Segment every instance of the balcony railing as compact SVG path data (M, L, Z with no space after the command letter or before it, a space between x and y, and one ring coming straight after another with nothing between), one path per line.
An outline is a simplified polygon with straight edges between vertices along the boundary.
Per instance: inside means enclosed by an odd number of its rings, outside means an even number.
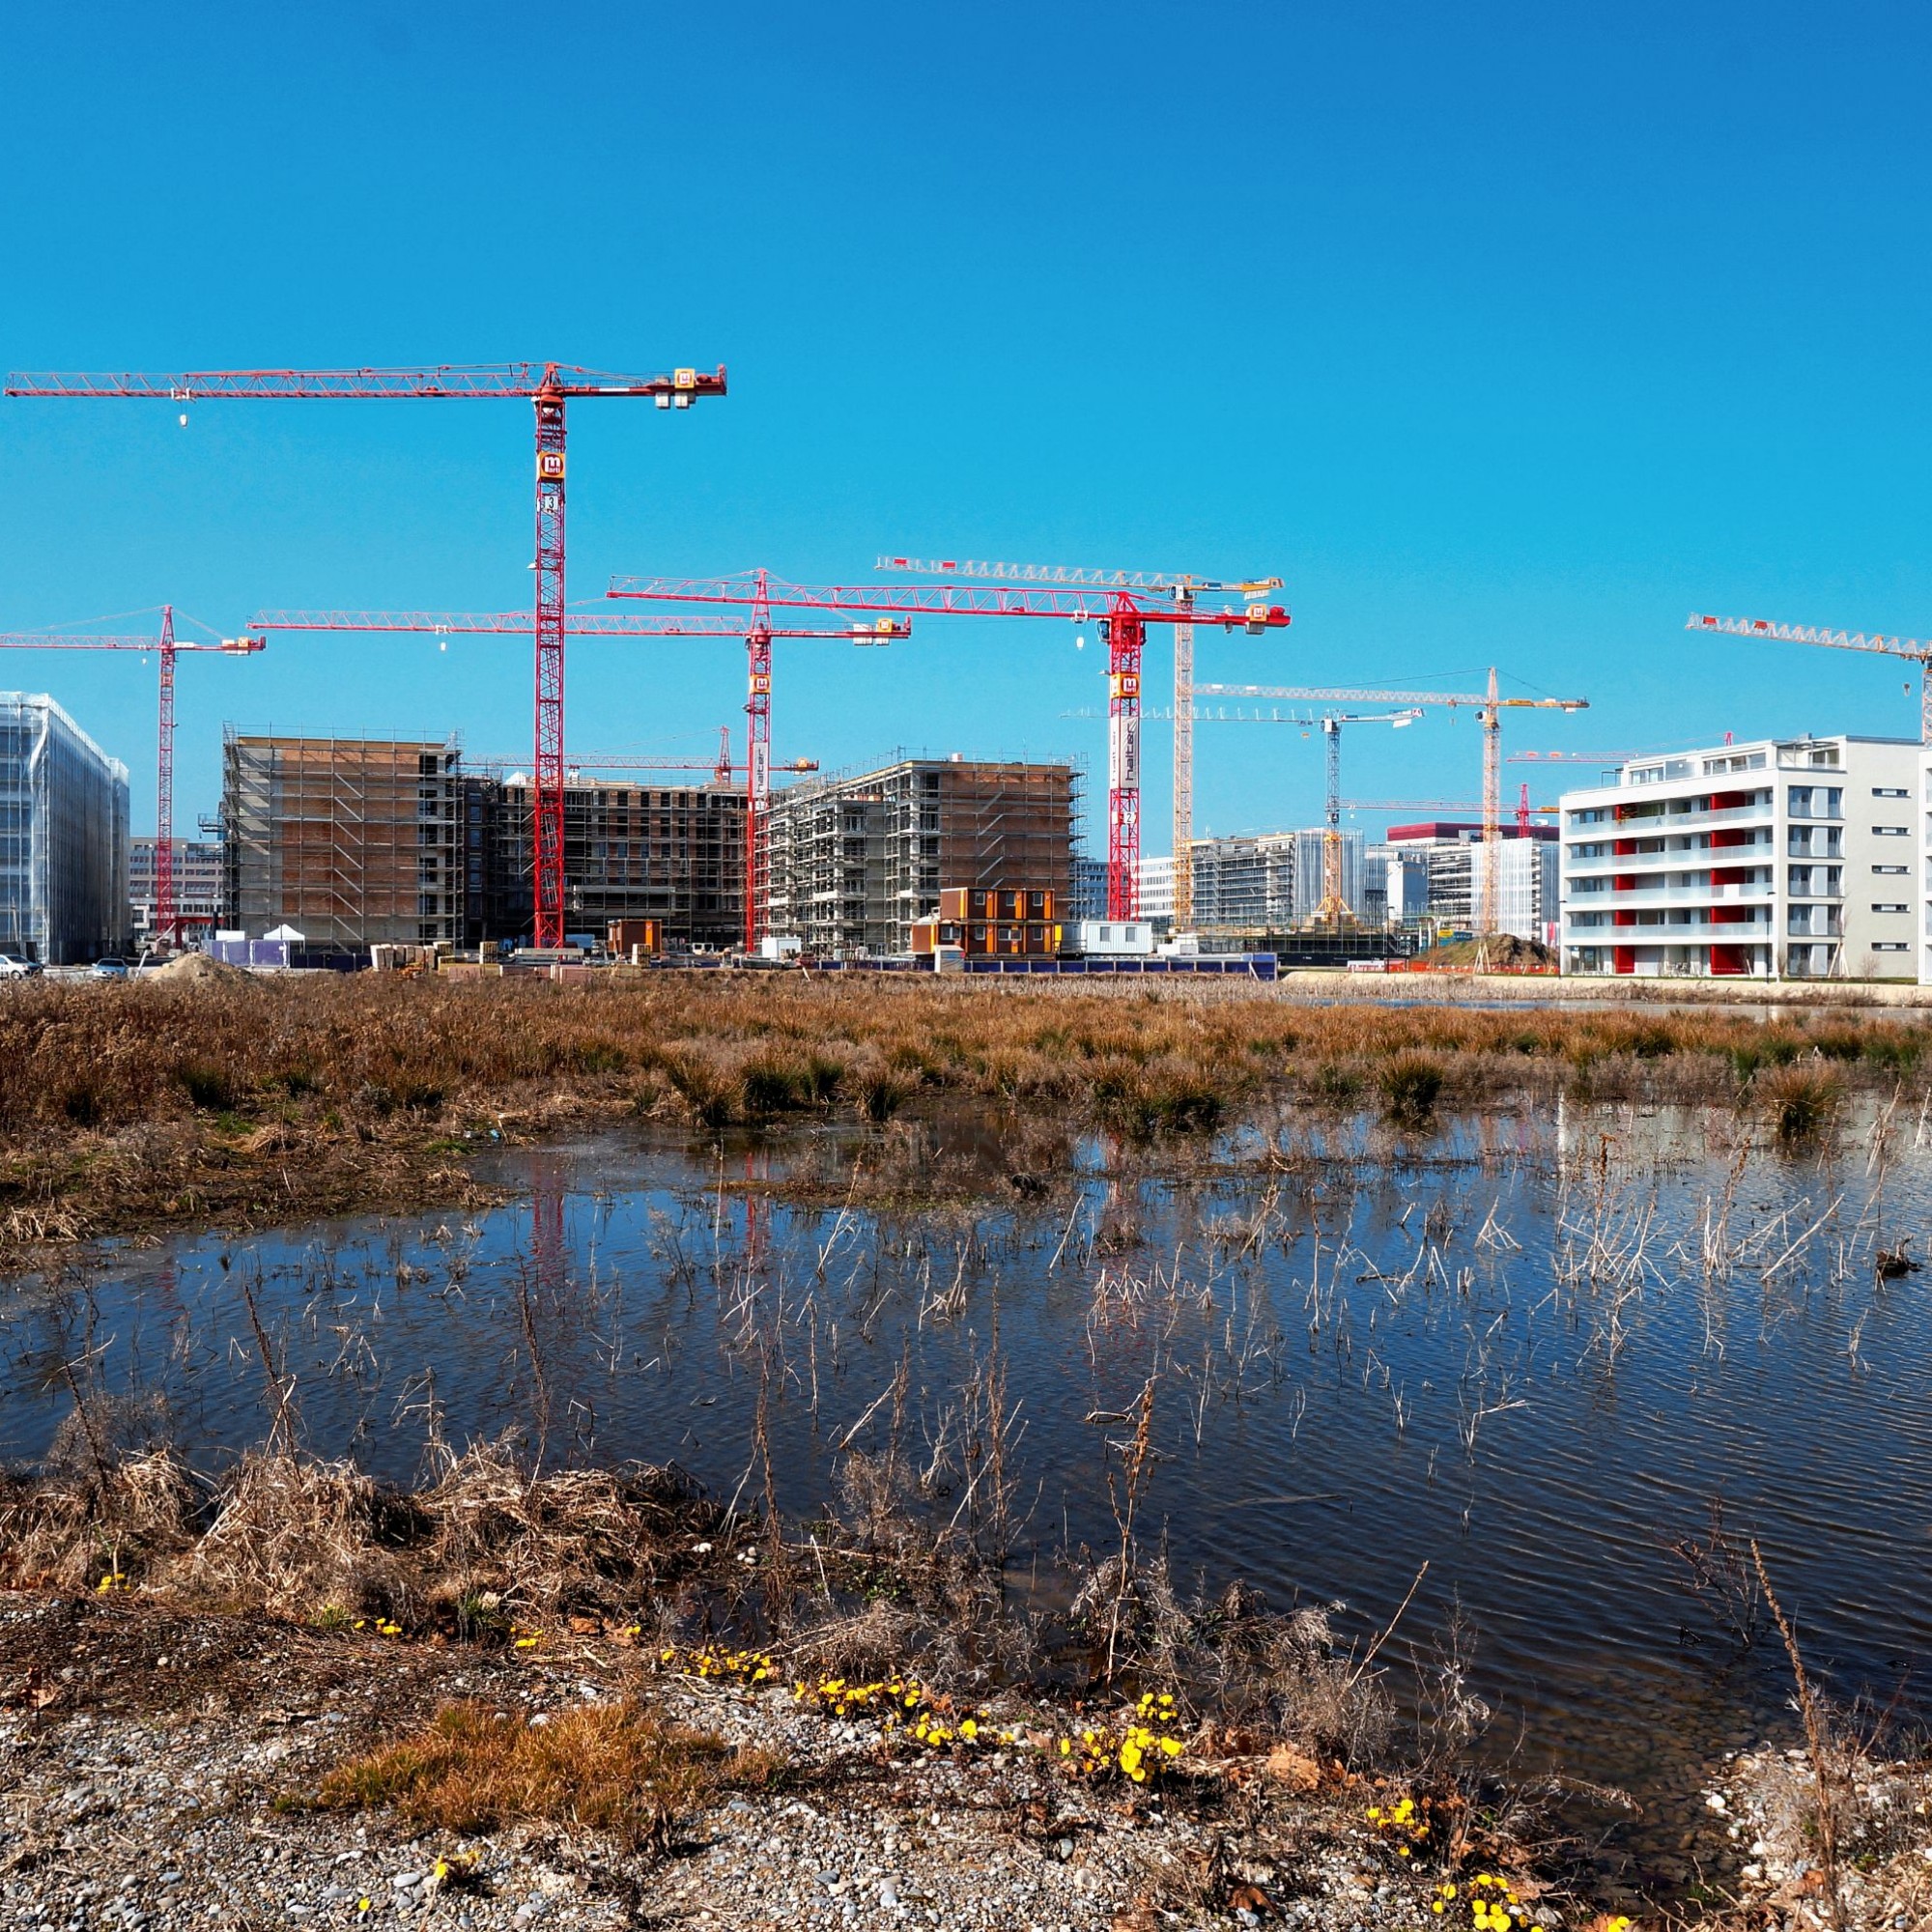
M1777 894L1775 884L1769 882L1758 884L1736 883L1670 888L1643 886L1621 890L1605 890L1569 895L1563 904L1576 910L1604 909L1628 910L1735 902L1742 900L1771 901Z
M1769 912L1742 920L1689 920L1664 923L1616 925L1608 922L1587 925L1579 923L1580 913L1595 913L1596 908L1563 907L1563 923L1566 933L1575 934L1577 943L1623 944L1699 943L1706 938L1723 941L1736 937L1766 936L1774 930L1774 923Z

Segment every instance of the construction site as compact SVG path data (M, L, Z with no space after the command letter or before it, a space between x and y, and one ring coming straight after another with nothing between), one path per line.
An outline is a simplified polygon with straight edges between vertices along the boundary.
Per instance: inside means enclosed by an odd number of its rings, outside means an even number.
M614 576L600 609L564 603L565 412L577 399L638 399L675 412L726 395L724 368L634 377L531 362L490 366L11 377L9 396L169 400L526 400L535 408L536 596L528 611L261 610L238 636L180 636L169 606L152 633L0 633L0 650L136 652L158 663L156 836L143 846L139 931L156 957L192 943L251 964L355 966L403 947L413 960L574 964L601 958L948 967L1019 953L1031 960L1272 960L1284 966L1395 966L1466 940L1478 967L1594 974L1796 978L1932 976L1932 937L1914 945L1914 913L1932 915L1932 887L1892 886L1865 900L1838 867L1741 863L1724 814L1771 811L1746 841L1833 859L1843 840L1901 837L1932 855L1932 834L1906 824L1780 832L1808 806L1729 787L1674 801L1690 839L1595 838L1603 806L1504 801L1504 762L1590 767L1617 792L1729 770L1731 753L1502 752L1506 717L1581 712L1588 698L1508 691L1497 667L1466 689L1196 682L1196 634L1268 639L1290 627L1280 579L880 555L871 582L800 584L759 568L730 578ZM418 739L223 735L218 910L185 915L174 883L175 677L184 652L254 659L274 639L342 634L528 638L534 653L535 729L529 758L464 757L456 733ZM1084 760L909 756L822 777L810 757L773 762L774 706L796 657L840 644L876 649L964 619L1093 630L1106 652L1106 708L1065 715L1104 723L1104 805L1083 819ZM725 730L715 760L565 754L563 669L571 639L724 640L746 652L742 752ZM1195 828L1197 736L1232 725L1292 729L1322 746L1322 822L1204 838ZM1462 714L1478 724L1481 766L1467 797L1381 799L1344 786L1343 744ZM128 944L135 916L108 920L55 895L11 942L29 960L90 959ZM1932 648L1915 639L1693 614L1689 629L1885 654L1929 670ZM1146 850L1142 732L1160 722L1172 728L1166 852ZM945 894L992 891L1053 915L946 918ZM1839 739L1846 762L1932 740L1932 698L1918 740ZM1871 797L1908 796L1920 785L1916 766ZM1173 682L1155 705L1146 680L1164 655ZM1615 821L1647 819L1650 806L1618 797ZM1906 864L1872 861L1872 878L1913 879Z

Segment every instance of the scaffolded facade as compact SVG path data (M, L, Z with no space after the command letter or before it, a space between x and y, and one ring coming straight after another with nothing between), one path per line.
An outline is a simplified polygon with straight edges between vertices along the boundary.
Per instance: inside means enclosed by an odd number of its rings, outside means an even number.
M667 943L674 947L722 950L743 940L745 791L724 783L664 788L615 784L570 784L565 793L565 932L601 938L611 920L645 918L660 920ZM532 801L527 781L514 775L509 781L465 780L465 858L469 890L466 945L528 934L533 924Z
M452 742L242 736L231 730L225 734L222 818L224 848L223 924L253 939L289 925L314 946L456 942L462 923L462 876L456 840L459 752Z
M0 952L54 965L84 963L126 951L128 941L128 778L126 766L104 753L50 696L0 693Z
M877 771L808 781L774 794L767 823L763 935L796 937L808 952L822 957L889 956L910 952L913 923L937 914L941 887L1002 887L1050 891L1064 904L1070 889L1078 791L1077 772L1067 764L904 759Z

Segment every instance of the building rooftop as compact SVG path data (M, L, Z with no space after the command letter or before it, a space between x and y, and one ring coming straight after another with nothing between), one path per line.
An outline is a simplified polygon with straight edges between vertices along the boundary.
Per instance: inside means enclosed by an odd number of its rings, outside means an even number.
M1443 839L1464 840L1481 838L1485 829L1480 820L1433 820L1388 827L1384 842L1391 843ZM1554 824L1532 824L1525 832L1507 815L1500 829L1503 838L1515 838L1526 836L1532 839L1550 840L1559 837Z
M106 753L56 699L46 693L0 692L0 706L43 707L60 720L87 750L105 763L121 781L126 781L129 774L124 762Z

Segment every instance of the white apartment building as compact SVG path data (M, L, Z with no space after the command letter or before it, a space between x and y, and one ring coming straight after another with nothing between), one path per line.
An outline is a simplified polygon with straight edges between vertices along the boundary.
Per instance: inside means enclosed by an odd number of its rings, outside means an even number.
M1920 852L1918 860L1919 910L1917 922L1919 934L1918 953L1918 979L1921 985L1932 984L1932 747L1925 747L1919 753L1918 793L1920 805L1918 822Z
M1915 799L1921 789L1921 750L1915 741L1840 735L1726 745L1626 763L1613 784L1567 793L1562 798L1562 971L1567 974L1862 978L1910 977L1921 971L1914 942L1918 840L1932 841L1932 821L1915 837Z

